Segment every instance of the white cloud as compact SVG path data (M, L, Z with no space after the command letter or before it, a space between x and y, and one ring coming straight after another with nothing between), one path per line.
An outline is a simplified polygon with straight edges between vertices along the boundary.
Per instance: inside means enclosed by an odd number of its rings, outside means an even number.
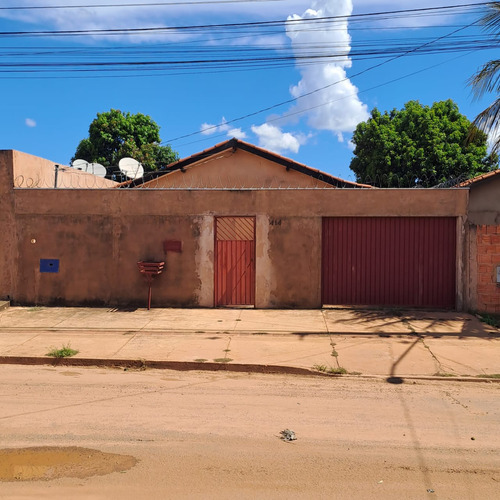
M26 118L25 121L26 126L32 128L37 126L37 124L35 120L31 118Z
M200 128L201 133L204 135L211 135L215 133L221 133L226 132L230 129L229 125L227 125L225 117L222 117L220 124L214 125L216 124L203 123Z
M265 123L259 126L252 126L251 129L254 134L258 137L258 145L263 148L271 150L278 153L285 151L290 151L294 153L298 153L300 145L304 143L306 139L303 135L299 134L294 135L288 132L283 132L279 127Z
M352 12L352 0L314 0L312 4L312 8L305 11L303 16L294 15L289 17L289 22L287 26L287 33L291 40L292 46L297 52L301 46L335 46L340 44L346 48L345 57L334 62L324 63L313 65L298 65L302 79L290 89L292 96L298 99L293 107L286 114L304 113L310 127L319 130L328 130L335 134L339 141L343 141L342 133L351 133L359 122L364 121L369 118L368 107L362 103L357 94L358 90L347 77L346 70L352 64L348 54L350 50L350 39L347 20L339 23L336 30L299 30L294 20L301 19L311 19L330 16L349 16Z
M226 119L223 116L220 124L216 125L215 124L203 123L200 128L201 133L204 135L211 135L217 133L225 133L229 137L234 137L238 139L242 139L246 138L246 133L240 128L231 128L227 123Z
M237 139L245 139L247 136L245 132L240 128L231 128L233 129L229 129L227 134L229 137L233 137Z
M210 135L214 134L217 130L217 125L207 123L203 123L200 127L200 130L201 134L206 135Z

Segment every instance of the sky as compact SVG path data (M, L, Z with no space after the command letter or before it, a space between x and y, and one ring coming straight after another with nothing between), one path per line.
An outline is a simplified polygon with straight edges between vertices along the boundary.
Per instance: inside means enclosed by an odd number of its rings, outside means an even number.
M471 121L493 99L491 95L475 101L467 82L481 64L496 56L491 38L475 23L483 12L474 0L267 0L3 0L0 6L0 78L2 93L0 104L0 149L16 149L68 166L80 140L88 136L88 127L97 114L112 109L149 115L160 127L160 137L184 158L231 138L239 138L307 165L348 180L356 180L349 166L353 154L352 133L358 123L367 120L375 106L381 111L400 109L411 99L426 105L452 98Z

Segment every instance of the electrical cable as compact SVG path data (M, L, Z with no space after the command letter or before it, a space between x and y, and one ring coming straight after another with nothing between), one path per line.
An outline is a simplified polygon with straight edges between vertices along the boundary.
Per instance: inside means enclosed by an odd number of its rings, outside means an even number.
M260 3L281 2L286 0L198 0L191 0L193 1L175 2L163 2L129 3L105 4L66 5L25 6L16 6L0 7L0 10L10 11L29 10L45 10L68 9L95 8L135 7L165 7L191 5L218 4Z
M432 41L426 43L419 47L410 50L406 53L395 56L380 63L371 66L351 76L316 89L299 96L289 99L262 109L234 119L225 121L224 124L230 124L271 110L284 105L292 103L298 100L349 80L387 64L416 51L426 46L443 39L451 36L478 23L480 20L475 20L467 25L457 29L445 35L438 37ZM176 137L163 142L171 143L184 138L200 134L202 131L197 131L192 133ZM218 124L204 130L205 132L211 128L215 129L222 124Z

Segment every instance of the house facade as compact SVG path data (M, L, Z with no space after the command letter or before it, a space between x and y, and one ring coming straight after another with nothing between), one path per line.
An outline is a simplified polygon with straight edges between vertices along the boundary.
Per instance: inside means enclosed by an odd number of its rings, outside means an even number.
M237 306L264 308L318 308L324 305L388 306L469 309L474 297L470 289L468 217L469 189L376 189L339 179L243 142L231 140L173 164L165 171L105 189L64 188L52 189L14 187L14 175L40 159L12 151L0 151L0 228L5 237L0 256L7 265L0 270L0 297L16 304L91 305L122 307L146 305L147 285L137 266L138 261L165 262L165 272L153 279L153 307L202 307Z
M468 273L466 277L468 294L467 301L470 309L490 313L500 314L500 169L461 183L462 188L470 189L468 206L467 249Z

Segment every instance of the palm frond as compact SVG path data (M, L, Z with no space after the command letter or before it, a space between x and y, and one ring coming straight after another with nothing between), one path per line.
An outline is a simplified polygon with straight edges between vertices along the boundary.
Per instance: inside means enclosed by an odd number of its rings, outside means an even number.
M486 30L500 35L500 2L495 2L487 5L488 11L480 20L479 23L484 26Z
M491 143L492 152L500 152L500 98L497 98L492 104L478 115L472 123L468 136L467 142L473 142L478 135L478 131L481 131L489 135Z
M471 85L473 93L476 99L482 97L485 93L494 92L500 93L500 60L490 60L474 75L469 80L469 85Z

